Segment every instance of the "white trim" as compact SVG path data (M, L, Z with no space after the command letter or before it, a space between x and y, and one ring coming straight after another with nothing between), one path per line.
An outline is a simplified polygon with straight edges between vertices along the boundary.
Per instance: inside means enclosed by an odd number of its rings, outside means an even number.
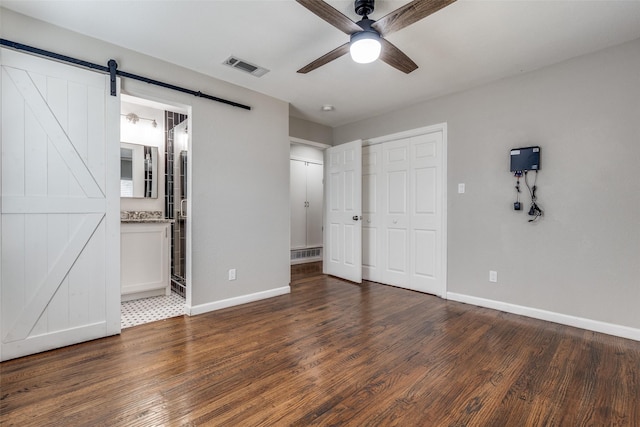
M443 132L443 136L446 136L447 122L438 124L432 125L420 128L413 129L391 134L373 138L367 139L362 142L363 146L369 145L373 145L396 140L403 139L426 134L441 131Z
M331 145L323 143L312 141L290 136L289 139L291 144L298 144L312 146L318 148L325 149L331 147Z
M323 259L322 255L315 257L303 258L295 260L291 260L290 265L296 265L314 262L322 261Z
M448 204L448 195L447 191L448 185L448 172L447 168L448 160L448 127L447 122L422 129L434 129L442 131L442 163L441 161L442 172L441 176L443 180L442 193L442 223L441 236L442 240L441 245L442 250L441 273L443 279L442 298L446 298L448 287L448 249L447 245L448 239L448 220L447 222L448 212L447 208Z
M533 318L565 325L633 340L640 341L640 329L583 318L520 305L461 294L450 292L447 295L447 299L454 301L465 303Z
M189 131L187 138L187 211L185 222L186 222L185 258L185 302L190 305L192 300L192 262L193 258L192 251L192 241L193 229L191 211L192 213L193 193L193 143L192 138L193 132ZM193 110L191 105L187 106L187 128L193 130Z
M269 298L287 294L291 292L290 286L286 286L282 287L245 295L194 306L185 305L185 310L188 315L192 316L235 306Z
M133 89L133 91L129 86L126 90L122 90L120 98L125 102L165 111L166 110L190 116L189 112L191 108L191 104L184 104L180 102L173 101L169 101L154 94L146 91Z

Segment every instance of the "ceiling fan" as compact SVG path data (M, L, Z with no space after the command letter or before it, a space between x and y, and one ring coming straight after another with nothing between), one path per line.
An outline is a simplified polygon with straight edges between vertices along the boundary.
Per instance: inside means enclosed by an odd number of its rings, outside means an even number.
M323 0L295 0L300 4L332 25L350 36L350 42L344 44L306 65L296 72L305 74L322 66L350 52L354 61L364 63L373 62L378 58L395 68L407 74L418 68L417 64L399 49L383 37L402 29L428 16L452 3L457 0L414 0L399 8L376 21L369 19L368 15L374 11L375 0L354 0L355 12L363 18L356 23Z

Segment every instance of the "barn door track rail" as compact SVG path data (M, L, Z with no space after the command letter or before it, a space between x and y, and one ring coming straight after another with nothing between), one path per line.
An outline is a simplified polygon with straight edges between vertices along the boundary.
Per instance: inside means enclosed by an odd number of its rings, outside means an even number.
M0 38L0 45L16 50L30 53L36 55L54 59L55 60L72 64L81 67L102 72L110 75L111 87L111 96L117 96L116 89L116 76L132 79L199 97L247 110L251 110L251 107L243 104L210 95L168 83L123 71L117 69L118 65L114 59L110 59L107 66L93 63L27 45Z

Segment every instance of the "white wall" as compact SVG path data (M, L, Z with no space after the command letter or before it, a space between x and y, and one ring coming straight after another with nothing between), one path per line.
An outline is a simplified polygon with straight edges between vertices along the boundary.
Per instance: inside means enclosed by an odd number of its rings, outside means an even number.
M292 137L300 138L305 140L322 143L330 145L333 143L333 137L332 128L306 120L294 117L290 117L289 128L289 135Z
M389 114L334 129L335 144L365 139L444 122L448 123L448 291L456 294L566 315L636 329L629 335L640 336L640 179L640 39L533 72L411 107ZM509 172L509 149L532 145L541 145L541 169L538 181L538 200L546 215L539 223L529 224L526 212L512 211L515 180ZM498 283L488 283L488 270L498 270ZM457 194L457 183L466 183L466 194Z
M122 90L132 95L175 105L192 107L189 126L192 138L190 150L192 173L191 213L192 235L192 282L191 305L197 307L196 312L225 305L219 301L231 299L232 303L244 301L247 295L265 296L274 290L287 291L290 277L289 256L289 145L288 104L283 102L135 52L31 19L2 8L1 25L3 38L105 65L110 58L115 59L122 70L169 82L249 105L253 110L248 111L124 78ZM237 268L237 281L227 281L227 270Z

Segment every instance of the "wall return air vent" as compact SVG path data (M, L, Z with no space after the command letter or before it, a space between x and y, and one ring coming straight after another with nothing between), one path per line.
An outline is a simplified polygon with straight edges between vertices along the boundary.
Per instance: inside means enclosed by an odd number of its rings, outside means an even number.
M271 70L255 65L243 60L233 56L231 56L222 63L226 65L248 73L254 76L259 77L263 76Z

